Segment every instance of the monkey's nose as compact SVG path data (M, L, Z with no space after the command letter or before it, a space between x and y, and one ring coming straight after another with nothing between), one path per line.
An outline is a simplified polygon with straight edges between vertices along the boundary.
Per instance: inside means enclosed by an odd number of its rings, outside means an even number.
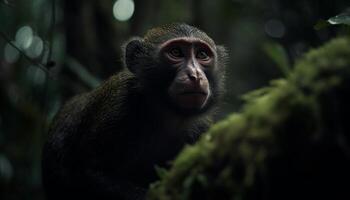
M189 80L194 81L192 82L197 82L199 79L197 75L193 73L189 73L191 74L188 74Z
M195 69L194 69L192 70L191 70L187 72L188 78L192 83L199 84L202 78L202 74L200 73L201 72Z

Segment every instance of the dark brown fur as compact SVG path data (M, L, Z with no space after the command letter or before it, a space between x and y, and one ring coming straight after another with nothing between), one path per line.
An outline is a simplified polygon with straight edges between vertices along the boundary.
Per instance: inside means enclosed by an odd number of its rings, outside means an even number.
M144 38L134 38L125 47L125 62L128 69L112 77L95 90L75 97L65 105L57 115L50 128L50 137L43 150L43 182L48 199L134 199L142 199L150 183L156 180L155 166L167 167L170 160L174 158L184 145L196 141L200 134L207 130L212 121L214 106L222 93L224 73L225 51L222 47L218 46L203 32L193 27L183 24L177 24L150 30ZM207 74L213 92L211 103L203 111L196 113L177 112L165 99L163 90L174 76L171 71L157 69L157 46L170 38L181 37L200 37L217 48L217 63L218 69Z

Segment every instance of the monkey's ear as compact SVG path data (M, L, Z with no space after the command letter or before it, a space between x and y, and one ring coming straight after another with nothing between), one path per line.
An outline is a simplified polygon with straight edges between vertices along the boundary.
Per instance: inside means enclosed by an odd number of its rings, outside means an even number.
M144 59L146 58L147 50L142 39L143 38L132 38L130 41L125 44L124 49L124 59L126 67L133 73L138 74L139 71L140 73L140 67L142 67L142 63L144 63Z

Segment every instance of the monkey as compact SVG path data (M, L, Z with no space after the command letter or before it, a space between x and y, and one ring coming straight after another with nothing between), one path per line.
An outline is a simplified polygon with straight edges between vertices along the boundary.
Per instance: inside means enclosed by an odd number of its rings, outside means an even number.
M224 46L218 45L204 32L195 27L182 23L175 23L150 29L143 37L133 37L123 45L123 70L110 78L94 90L74 97L63 106L55 117L49 129L49 136L43 148L42 163L42 179L45 192L48 200L68 199L137 200L144 199L150 184L158 179L156 167L168 168L171 162L183 147L188 144L193 144L211 125L224 90L225 67L227 59L227 51Z

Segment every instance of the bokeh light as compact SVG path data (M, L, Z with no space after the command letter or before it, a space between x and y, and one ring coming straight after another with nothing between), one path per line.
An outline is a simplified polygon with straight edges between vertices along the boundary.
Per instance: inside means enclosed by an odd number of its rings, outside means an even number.
M20 54L18 50L15 48L9 43L7 43L4 49L4 58L7 63L12 63L16 62L19 58ZM16 45L16 42L14 41L12 41L12 44Z
M279 20L275 19L270 19L272 20L268 20L265 24L265 30L266 34L270 36L270 37L277 38L281 38L285 35L286 29L284 24Z
M26 55L27 55L31 58L35 58L39 57L42 53L44 48L44 44L42 39L40 37L36 36L34 36L31 44L26 50Z
M13 174L13 168L9 160L4 156L0 154L0 177L2 180L6 180L8 181L12 178Z
M19 29L18 30L15 37L16 42L19 48L23 49L27 49L31 44L33 39L33 31L31 27L27 26L24 26Z
M41 85L45 83L46 76L45 72L36 66L32 65L27 68L27 76L29 79L29 80L33 81L33 84L36 85Z
M113 8L113 13L115 18L120 21L125 21L129 20L132 16L134 12L135 5L133 0L117 0L114 5Z

